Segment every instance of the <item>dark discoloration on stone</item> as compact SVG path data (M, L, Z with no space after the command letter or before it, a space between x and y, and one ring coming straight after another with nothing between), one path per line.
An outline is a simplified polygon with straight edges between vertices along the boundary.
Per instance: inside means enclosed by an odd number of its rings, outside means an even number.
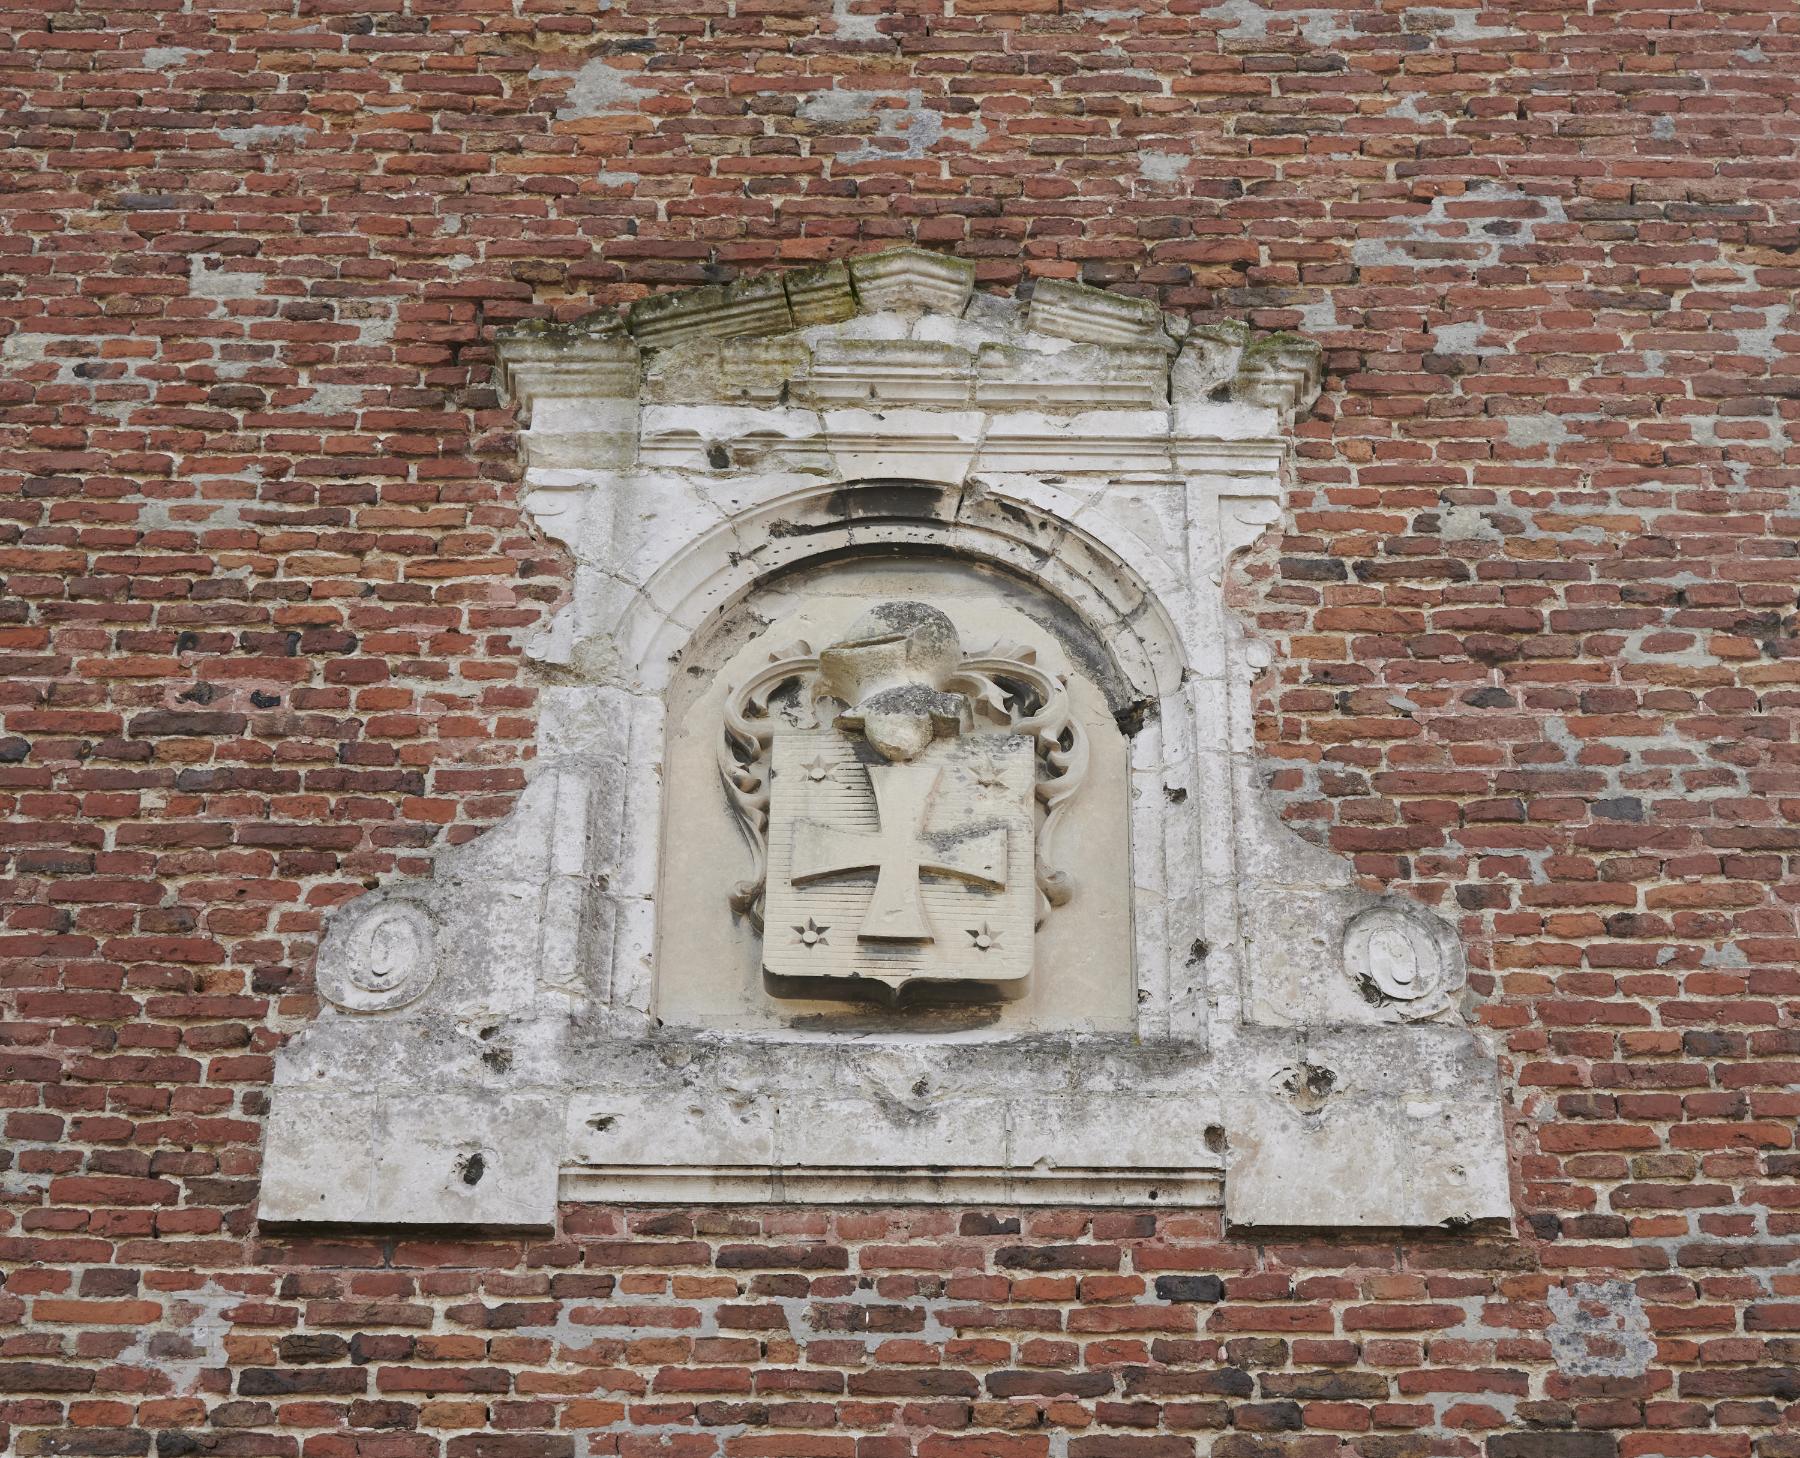
M1301 1112L1310 1114L1319 1111L1335 1092L1338 1078L1331 1069L1303 1061L1293 1068L1285 1071L1281 1083L1282 1090Z
M850 520L895 517L910 520L936 519L945 515L943 508L950 493L947 488L920 483L882 481L857 483L832 493L827 499L825 508L831 515Z
M1128 738L1134 737L1158 714L1158 707L1154 700L1136 699L1115 710L1114 719L1121 733Z

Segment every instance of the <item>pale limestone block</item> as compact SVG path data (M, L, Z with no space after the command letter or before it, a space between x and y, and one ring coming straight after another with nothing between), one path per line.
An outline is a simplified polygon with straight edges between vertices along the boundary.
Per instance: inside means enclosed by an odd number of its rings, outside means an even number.
M1091 498L1086 513L1077 519L1080 526L1117 552L1122 547L1130 546L1142 552L1143 559L1158 568L1165 584L1170 573L1184 575L1188 561L1189 516L1182 486L1173 481L1150 483L1122 482L1111 484ZM1169 603L1178 600L1174 589L1164 585L1159 589L1162 602Z
M880 1168L886 1166L1004 1166L1005 1101L998 1097L959 1096L953 1100L933 1101L875 1122L876 1108L866 1101L809 1097L803 1094L780 1100L776 1116L776 1157L780 1165L802 1168ZM883 1123L899 1124L904 1138L884 1137Z
M647 897L654 895L658 871L663 757L666 738L666 710L661 698L642 695L631 700L627 765L631 778L619 818L622 826L621 847L609 885L620 894Z
M742 545L739 550L750 550L767 537L770 523L787 521L786 509L789 505L828 496L839 488L835 476L787 468L785 456L778 460L772 457L759 460L754 471L722 472L692 479L695 489L731 524Z
M544 758L551 761L573 756L622 768L626 763L632 695L622 688L604 685L556 685L543 689L540 704L540 747ZM616 792L621 787L610 785L601 790L602 796Z
M1093 1094L1012 1101L1008 1113L1009 1162L1016 1167L1119 1169L1193 1171L1217 1168L1223 1160L1208 1144L1208 1128L1216 1129L1192 1096L1154 1097L1128 1094Z
M1011 514L1013 528L1030 540L1052 539L1089 509L1106 484L1098 479L1059 477L1050 480L1040 474L981 472L972 477L965 487L959 509L959 519L970 520L971 512L989 499L1025 509Z
M1239 1074L1223 1105L1228 1150L1226 1211L1233 1224L1279 1227L1425 1227L1507 1219L1511 1205L1499 1096L1492 1062L1466 1030L1353 1030L1243 1040L1234 1055Z
M974 266L961 260L913 248L899 248L849 261L849 270L859 306L871 310L914 310L961 314L973 292Z
M1237 372L1249 334L1247 327L1235 321L1223 324L1197 327L1190 330L1180 344L1180 351L1171 368L1170 379L1170 397L1179 406L1205 402L1214 391L1227 384Z
M592 979L586 956L590 919L588 902L594 891L587 870L596 860L597 807L592 803L593 777L572 767L561 772L552 836L552 864L543 897L536 962L539 972L537 995L555 991L574 1002L589 994Z
M526 1091L499 1096L441 1094L427 1101L401 1090L381 1097L377 1113L378 1157L371 1218L383 1224L437 1223L451 1212L454 1224L477 1224L488 1229L542 1231L552 1228L558 1164L556 1144L543 1138L543 1131L562 1124L560 1100Z
M852 318L858 307L848 268L842 262L830 262L816 267L785 272L781 277L795 324L800 327L834 323Z
M1233 461L1238 452L1218 449L1221 442L1278 442L1286 430L1282 414L1272 407L1240 401L1222 402L1210 400L1191 402L1177 400L1171 409L1172 450L1177 457L1178 467L1185 475L1232 462L1231 469L1238 474L1260 474L1267 470L1262 452L1245 453L1240 461Z
M976 357L990 347L1015 344L1019 336L1021 315L1015 305L984 295L975 295L968 310L959 315L929 312L907 322L906 337L916 341L949 345ZM1001 304L998 310L986 307L991 304Z
M315 1222L356 1223L367 1219L374 1206L375 1170L375 1099L368 1091L332 1087L310 1088L278 1087L273 1091L263 1154L258 1216L263 1223Z
M1319 347L1311 341L1294 335L1274 335L1247 345L1231 382L1232 397L1273 409L1282 416L1292 416L1310 408L1320 390L1322 371Z
M841 480L900 479L958 485L967 477L986 429L986 416L974 411L899 409L876 411L850 408L820 410L823 440Z
M552 1099L528 1093L481 1099L434 1090L428 1097L396 1093L327 1091L281 1087L274 1092L258 1218L269 1224L326 1223L394 1227L453 1224L493 1230L548 1231L554 1224L557 1169L556 1143L541 1138L544 1120L562 1118Z
M1167 359L1159 350L1143 348L1126 350L1072 344L1050 350L1009 343L983 344L975 362L974 397L977 403L996 409L1087 412L1099 405L1121 410L1162 410L1167 404Z
M548 398L566 398L581 401L636 401L641 383L641 355L616 316L591 316L588 320L569 326L528 325L503 340L498 351L500 384L523 406L528 421L534 417L537 405Z
M530 466L551 469L578 468L599 462L613 461L623 465L630 460L636 448L636 441L619 435L597 431L555 433L528 430L520 436L523 458Z
M912 338L920 317L917 313L910 315L897 311L871 308L859 301L858 313L849 320L824 327L806 328L797 335L810 349L822 342L849 340L904 340Z
M1113 345L1144 345L1172 354L1175 346L1163 327L1163 314L1151 301L1134 298L1064 280L1045 278L1035 282L1027 318L1027 329L1038 334L1059 336L1086 343Z
M611 478L594 473L543 470L528 472L528 492L522 504L533 519L548 536L571 548L580 548L587 534L587 508L601 482ZM553 482L544 478L562 478Z
M576 615L572 604L566 604L553 614L544 627L527 639L524 645L525 656L529 661L548 667L566 667L572 664L576 637Z
M460 906L473 913L475 924L451 951L441 1000L445 1011L457 1017L498 1016L517 1008L533 1006L547 877L530 881L510 879L473 886L444 888L446 900L460 889Z
M1045 508L1047 497L1077 513L1084 503L1073 494L1054 487L1042 487L1036 493L1018 492L1010 485L989 486L973 482L956 503L957 523L1009 541L1029 553L1053 555L1068 529L1069 516L1058 516Z
M569 1147L571 1161L584 1165L654 1167L663 1165L714 1166L771 1166L777 1163L775 1103L725 1089L701 1088L671 1100L660 1091L647 1094L631 1089L587 1093L572 1101L569 1112Z
M795 327L780 275L765 275L726 285L709 286L649 297L633 303L627 311L626 324L637 343L644 348L666 347L691 339L775 332Z
M709 446L728 446L750 437L767 437L773 440L802 440L816 433L818 425L815 411L771 404L749 405L711 403L671 405L646 404L642 407L640 431L644 456L652 458L677 451L693 453L667 463L686 469L713 471L724 469L707 458Z
M600 399L559 394L543 396L534 403L530 433L534 444L574 438L606 443L605 453L574 465L581 468L628 463L637 437L639 414L635 398ZM534 469L553 466L553 462L527 458Z
M678 576L679 566L694 559L682 552L695 538L730 529L711 501L681 472L661 471L620 476L606 491L594 493L586 509L590 527L579 540L578 558L604 565L608 573L641 588L656 584L651 593L668 597L685 591L691 579Z
M870 403L926 404L960 409L970 402L974 389L975 359L968 351L943 343L907 339L887 341L863 340L820 341L813 353L810 369L796 396L804 403L827 409Z

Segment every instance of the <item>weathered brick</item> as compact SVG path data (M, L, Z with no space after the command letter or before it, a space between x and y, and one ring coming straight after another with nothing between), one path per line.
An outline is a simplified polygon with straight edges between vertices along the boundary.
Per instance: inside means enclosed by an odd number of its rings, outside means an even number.
M735 1458L1309 1458L1314 1449L1419 1458L1447 1440L1490 1458L1632 1458L1660 1451L1800 1458L1781 1423L1797 1389L1793 1119L1797 801L1795 378L1794 24L1781 3L1453 8L965 0L954 7L797 0L726 6L324 8L11 6L0 52L0 271L0 945L8 1222L0 1234L0 1446L22 1453L560 1458L590 1429L628 1458L726 1447ZM505 815L531 758L539 688L520 652L566 591L570 563L522 517L516 425L492 382L492 330L911 239L975 260L983 288L1057 277L1122 288L1195 320L1306 330L1326 347L1325 399L1296 430L1291 514L1231 569L1244 625L1282 650L1254 705L1278 810L1364 877L1455 915L1470 958L1473 1015L1507 1054L1521 1204L1517 1235L1338 1236L1274 1245L1223 1235L1213 1212L956 1210L928 1236L903 1212L822 1235L762 1210L569 1211L551 1242L259 1241L253 1203L273 1046L309 1014L321 910ZM1549 1289L1624 1280L1659 1342L1642 1377L1559 1371Z

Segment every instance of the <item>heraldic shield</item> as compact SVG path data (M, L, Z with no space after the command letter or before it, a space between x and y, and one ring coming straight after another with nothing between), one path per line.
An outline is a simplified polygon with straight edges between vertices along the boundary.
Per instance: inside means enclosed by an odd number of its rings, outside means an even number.
M922 602L885 602L862 614L842 641L813 656L803 643L781 653L729 697L720 763L728 792L758 856L758 876L733 893L733 906L762 923L762 965L772 991L795 996L821 995L820 982L892 994L912 983L974 983L1021 987L1032 971L1035 927L1072 892L1068 878L1049 868L1048 849L1061 808L1078 787L1086 762L1086 741L1068 713L1065 685L1033 664L1031 650L1005 647L966 658L948 615Z
M1033 866L1033 757L1029 741L1017 735L938 740L907 764L886 763L830 730L776 735L763 962L773 977L876 978L897 988L912 980L1018 981L1030 975L1036 900Z

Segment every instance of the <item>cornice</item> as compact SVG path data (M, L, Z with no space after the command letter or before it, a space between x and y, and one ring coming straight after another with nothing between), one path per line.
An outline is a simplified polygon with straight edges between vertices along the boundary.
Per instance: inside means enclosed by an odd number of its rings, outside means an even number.
M1319 346L1296 334L1255 335L1236 322L1196 326L1139 298L1056 279L1036 280L1027 300L976 293L972 263L908 246L814 267L757 274L732 283L672 291L568 324L533 323L508 331L498 341L501 384L528 410L543 399L642 399L668 404L723 404L782 401L839 404L855 401L1080 411L1227 401L1273 409L1287 422L1306 412L1317 398L1322 377Z

